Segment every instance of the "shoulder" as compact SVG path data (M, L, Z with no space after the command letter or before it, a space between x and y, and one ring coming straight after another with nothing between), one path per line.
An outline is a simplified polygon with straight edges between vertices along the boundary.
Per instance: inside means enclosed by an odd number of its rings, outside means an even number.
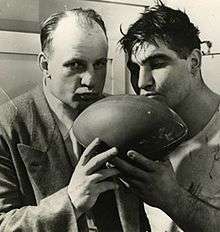
M12 99L5 103L0 106L0 122L1 126L9 126L13 124L14 122L19 121L25 121L32 112L33 105L35 101L37 94L40 94L42 88L38 86L33 89L13 99Z

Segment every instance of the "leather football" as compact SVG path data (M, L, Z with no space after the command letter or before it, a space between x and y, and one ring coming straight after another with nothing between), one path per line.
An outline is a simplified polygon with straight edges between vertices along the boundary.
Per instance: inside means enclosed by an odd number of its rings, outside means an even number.
M75 135L79 143L86 147L97 137L101 139L109 148L114 146L118 148L121 156L125 158L127 150L134 150L153 160L161 160L179 144L183 141L187 134L187 127L181 118L171 109L164 103L153 98L145 96L123 95L116 96L110 96L98 101L91 105L80 114L74 122L73 129Z

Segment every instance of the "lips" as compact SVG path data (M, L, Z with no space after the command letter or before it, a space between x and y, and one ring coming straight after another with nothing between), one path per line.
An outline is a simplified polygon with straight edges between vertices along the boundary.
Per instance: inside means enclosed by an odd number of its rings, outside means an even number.
M157 92L148 92L144 94L145 97L146 95L146 97L155 99L161 102L166 102L166 100L165 96Z
M99 98L99 95L98 94L90 93L89 94L87 93L83 94L80 94L80 98L83 100L94 100Z
M101 94L93 93L81 93L79 94L75 94L73 98L73 100L77 100L77 101L81 100L82 101L94 101L98 100L102 98L103 97L99 95Z
M149 97L152 96L163 96L157 92L151 91L144 94L144 95Z
M79 113L80 113L89 106L94 103L103 98L104 98L104 96L99 94L93 93L82 93L78 94L75 94L72 100L75 101L79 102L80 103L78 107Z

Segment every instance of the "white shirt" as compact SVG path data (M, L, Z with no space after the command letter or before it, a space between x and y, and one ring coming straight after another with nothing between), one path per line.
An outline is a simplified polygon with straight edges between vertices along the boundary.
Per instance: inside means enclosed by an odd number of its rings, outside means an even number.
M43 90L46 98L50 107L54 114L56 122L63 137L64 141L66 141L70 137L72 144L72 148L74 157L69 157L72 161L72 163L77 163L81 154L81 148L74 135L72 127L73 127L74 120L78 114L78 112L77 111L73 112L72 116L71 117L69 113L65 107L65 104L53 95L50 92L47 88L45 84L43 86ZM93 228L95 232L97 228L96 226L95 226L93 218L93 214L91 210L89 210L86 214L86 218L87 224L89 228Z
M77 142L76 138L73 133L72 127L75 119L78 113L77 111L73 112L75 111L72 112L72 116L69 115L69 111L68 113L64 103L57 98L52 94L50 92L44 84L43 86L43 90L46 98L50 107L54 114L56 122L63 137L64 141L66 141L70 135L70 138L72 142L73 147L73 151L76 156L77 160L79 158L80 154L80 150L79 145Z

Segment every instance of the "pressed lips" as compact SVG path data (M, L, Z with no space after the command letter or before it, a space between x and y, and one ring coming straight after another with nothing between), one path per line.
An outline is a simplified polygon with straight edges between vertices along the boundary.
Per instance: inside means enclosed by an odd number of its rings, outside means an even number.
M165 96L157 92L154 91L150 91L146 93L145 92L144 96L155 99L159 101L166 102L166 100Z
M86 101L93 100L97 100L102 98L103 97L99 95L101 94L94 93L90 92L92 93L76 93L73 98L73 100L81 100Z

